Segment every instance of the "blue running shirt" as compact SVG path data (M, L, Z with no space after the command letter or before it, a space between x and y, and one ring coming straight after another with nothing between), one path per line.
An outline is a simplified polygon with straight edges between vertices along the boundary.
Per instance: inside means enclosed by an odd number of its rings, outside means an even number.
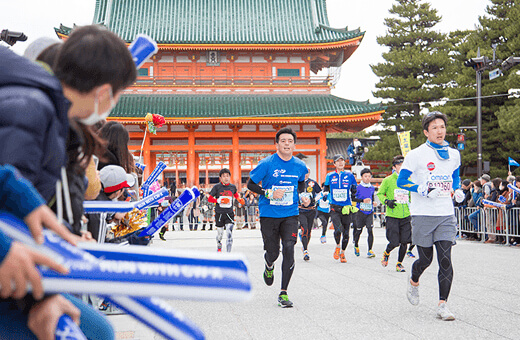
M286 193L281 200L270 200L263 196L260 196L259 203L259 211L261 217L281 218L295 216L299 215L298 203L299 199L298 190L298 182L304 182L307 171L307 167L304 162L297 158L293 157L288 161L282 160L276 153L259 162L256 168L250 172L250 177L253 182L261 185L264 190L271 189L285 189Z
M324 185L328 185L330 189L329 195L330 203L336 205L340 206L344 206L351 205L350 189L351 185L358 185L354 176L351 172L343 171L339 173L335 171L327 174L326 179Z

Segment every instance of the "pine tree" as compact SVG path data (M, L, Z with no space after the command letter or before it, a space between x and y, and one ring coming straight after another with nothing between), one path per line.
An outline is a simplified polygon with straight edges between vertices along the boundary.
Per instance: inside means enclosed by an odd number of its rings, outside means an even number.
M482 55L492 59L493 55L492 43L496 44L496 59L503 59L520 52L520 27L517 0L491 0L491 4L487 9L487 14L479 18L480 26L474 31L452 32L448 40L452 44L450 53L453 63L452 84L446 91L447 97L453 99L476 97L476 89L475 70L463 66L465 60L476 57L478 49ZM509 71L505 76L489 81L488 72L484 72L482 79L482 131L483 161L490 161L491 173L492 177L499 176L503 178L507 175L507 157L513 155L520 150L520 138L516 136L518 130L510 128L515 120L515 101L507 98L508 89L516 83L518 89L520 84L518 77L514 72ZM450 115L449 138L454 141L458 126L476 125L476 100L457 101L446 103L442 111ZM466 150L461 152L462 160L461 172L463 176L476 175L477 157L477 146L476 133L467 131Z
M446 39L446 35L432 30L440 22L441 18L435 9L431 8L430 4L421 0L397 0L389 12L397 17L385 18L385 24L388 28L387 35L377 38L377 42L389 48L388 52L382 54L386 62L375 65L371 65L373 72L380 78L374 96L384 99L389 103L380 123L385 130L376 132L383 138L366 156L367 159L388 159L400 153L397 137L395 131L411 130L413 148L424 142L425 138L421 126L421 110L428 106L424 104L444 97L444 89L449 80L446 76L446 68L451 65L448 55L449 44Z

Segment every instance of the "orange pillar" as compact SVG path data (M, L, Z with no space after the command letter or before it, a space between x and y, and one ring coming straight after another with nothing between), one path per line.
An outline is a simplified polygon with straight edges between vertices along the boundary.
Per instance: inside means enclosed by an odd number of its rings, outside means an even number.
M231 167L232 179L232 183L236 186L239 191L241 187L241 174L240 161L239 142L239 138L238 134L240 127L238 126L233 127L232 144L232 152L230 156Z
M143 159L143 163L147 166L146 167L143 174L143 182L148 178L152 171L153 171L154 167L152 164L151 159L150 144L151 145L150 137L148 134L145 136L145 140L144 142L142 155Z
M196 156L194 148L195 146L195 127L191 126L188 126L188 144L187 167L187 175L186 186L191 187L195 185L196 169L198 172L198 164L196 164Z
M320 138L319 163L320 170L319 175L319 182L320 184L325 181L325 178L327 174L327 162L325 157L326 155L327 150L326 137L326 126L322 126L324 127L321 127Z
M199 170L200 158L198 153L195 153L195 167L194 165L195 171L194 184L192 185L199 187L200 185L200 175L199 177L200 172Z

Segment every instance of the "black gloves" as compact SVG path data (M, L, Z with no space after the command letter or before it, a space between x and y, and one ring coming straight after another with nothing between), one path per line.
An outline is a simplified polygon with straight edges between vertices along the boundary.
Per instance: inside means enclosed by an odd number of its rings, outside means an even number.
M328 192L324 192L323 195L322 200L326 202L328 199L328 194L329 194Z
M396 206L396 200L387 200L389 199L385 200L385 203L389 208L394 209Z
M357 192L357 186L354 184L352 184L350 188L351 195L355 196Z

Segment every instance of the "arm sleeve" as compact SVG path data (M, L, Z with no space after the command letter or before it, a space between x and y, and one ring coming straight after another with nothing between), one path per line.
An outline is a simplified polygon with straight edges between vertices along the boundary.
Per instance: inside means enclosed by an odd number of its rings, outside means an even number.
M2 232L0 230L0 265L9 251L10 247L12 242L10 238Z
M452 173L453 184L452 188L455 190L460 188L461 187L460 172L460 166Z
M3 166L5 167L0 166L0 209L11 213L17 217L22 219L35 209L45 203L43 199L29 181L19 175L15 168L9 165Z
M330 186L328 185L324 185L323 190L323 191L328 192L330 192Z
M413 175L411 171L405 169L401 169L397 181L397 185L398 187L409 191L416 192L417 192L418 188L418 185L414 183L410 180L410 176Z
M247 186L247 188L253 192L263 196L265 196L265 191L261 186L256 183L250 178L248 181Z
M305 191L305 181L299 181L298 184L298 193L301 193Z
M355 202L363 202L363 199L357 198L357 195L353 195L351 198L352 201ZM356 186L359 187L359 186L360 185Z
M211 195L209 195L208 198L208 202L213 203L217 203L217 199L215 198Z

